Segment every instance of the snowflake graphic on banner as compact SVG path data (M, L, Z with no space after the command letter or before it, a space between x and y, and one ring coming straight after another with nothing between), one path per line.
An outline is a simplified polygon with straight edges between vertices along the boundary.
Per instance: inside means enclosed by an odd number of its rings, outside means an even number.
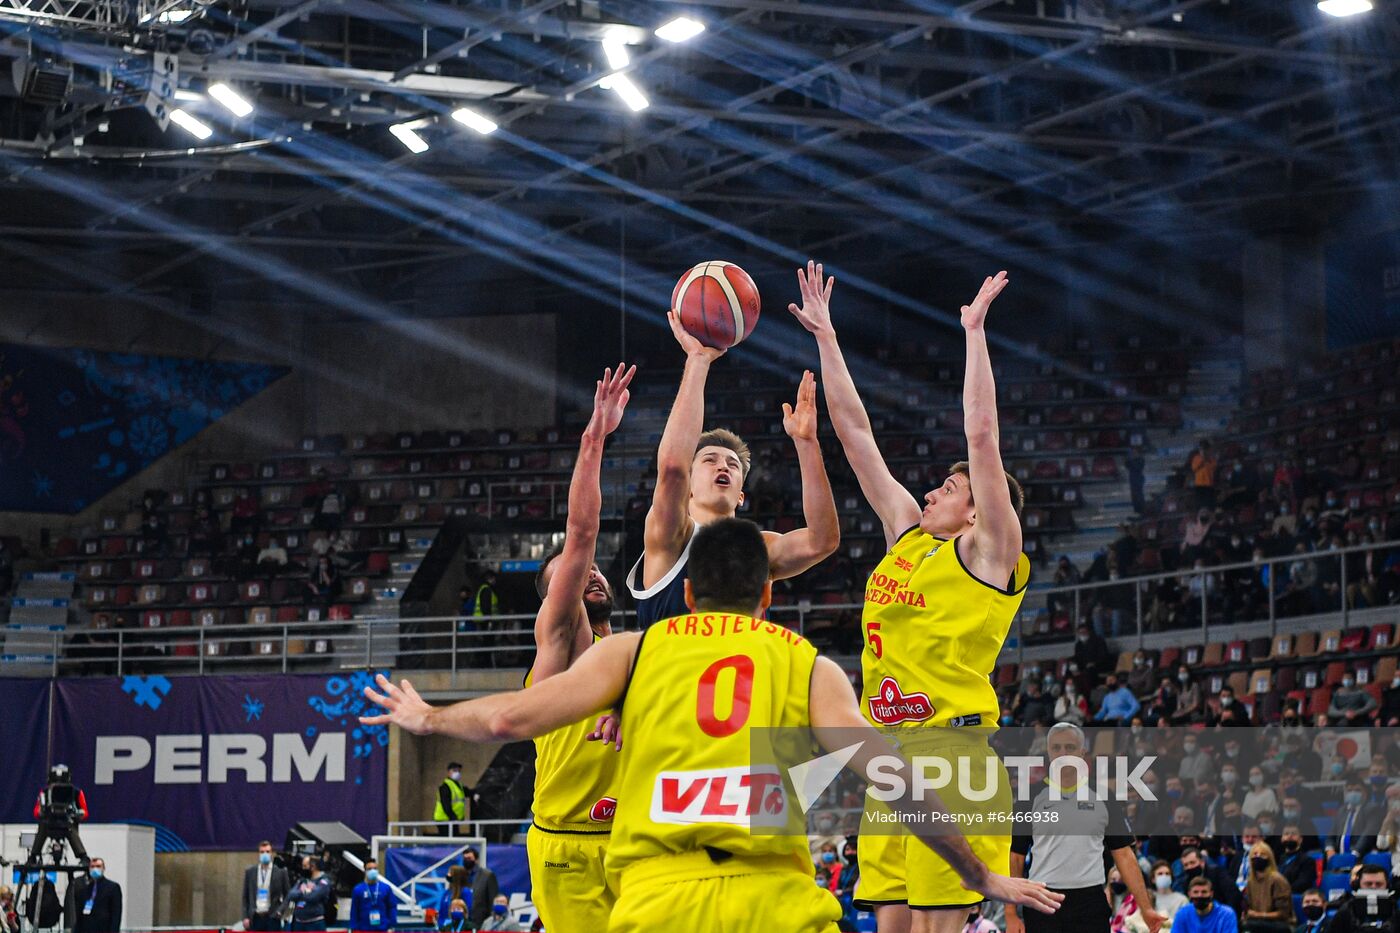
M264 703L260 700L252 697L246 693L241 709L245 712L247 722L251 722L255 720L260 720L264 709Z
M378 672L388 676L389 670L379 672L357 671L345 676L332 676L325 681L324 689L327 696L311 696L307 704L332 723L353 727L350 733L353 758L368 759L373 755L375 748L387 748L389 737L387 725L365 725L358 723L358 717L376 710L363 694L364 687L374 686L374 679Z

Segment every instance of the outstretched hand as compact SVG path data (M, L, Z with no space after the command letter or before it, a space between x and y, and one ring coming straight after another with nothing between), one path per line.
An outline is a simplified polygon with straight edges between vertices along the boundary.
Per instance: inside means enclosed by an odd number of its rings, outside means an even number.
M615 710L611 711L598 717L594 728L586 737L588 741L600 741L605 745L612 744L618 752L622 747L622 739L620 719Z
M620 361L615 372L610 368L606 369L601 380L596 381L594 405L592 416L584 432L586 436L605 438L618 428L630 396L629 386L636 372L636 366L627 367Z
M817 413L815 376L808 369L804 374L798 390L795 406L783 402L783 423L786 433L795 440L815 440L817 435Z
M975 889L979 893L988 899L1000 901L1009 905L1027 906L1045 914L1053 914L1064 900L1064 894L1052 891L1042 883L992 873L988 873L985 882Z
M678 313L674 310L670 310L667 314L669 324L676 339L688 356L701 359L708 363L716 360L724 354L727 348L720 348L708 347L687 331L682 325Z
M961 322L965 329L973 330L982 328L988 311L993 300L998 296L1008 283L1007 272L1003 270L998 272L995 276L986 278L973 302L961 307Z
M430 733L433 707L424 701L410 682L404 678L398 687L381 674L376 676L376 682L383 694L379 693L370 687L365 687L363 693L367 699L386 710L384 714L358 717L360 722L367 725L387 724L396 725L415 735L425 735Z
M829 301L835 282L834 277L823 279L823 265L809 260L806 269L800 268L796 271L802 303L800 307L796 304L790 303L788 309L799 321L805 329L814 334L832 330L829 308Z

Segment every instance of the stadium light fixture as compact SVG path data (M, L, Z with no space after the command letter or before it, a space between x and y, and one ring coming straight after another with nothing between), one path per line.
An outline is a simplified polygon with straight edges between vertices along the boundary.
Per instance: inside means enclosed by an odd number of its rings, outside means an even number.
M1317 6L1320 11L1331 16L1340 18L1352 16L1371 11L1373 7L1372 0L1319 0Z
M612 74L598 83L601 88L613 90L632 111L640 111L646 109L649 105L649 101L640 89L624 74Z
M630 62L630 56L627 50L626 43L618 32L614 31L606 36L602 41L602 46L609 68L615 71L626 67Z
M662 40L674 43L679 43L687 41L704 32L706 27L704 23L686 16L678 16L659 27L654 31L654 35Z
M389 131L412 153L419 154L428 150L431 146L408 124L396 124L389 127Z
M498 129L498 124L474 110L464 107L453 111L451 115L453 119L482 135L489 135Z
M176 109L170 112L170 119L187 132L201 140L208 139L213 133L211 128L182 109Z
M187 89L176 89L174 96L174 100L184 102L203 102L205 99L203 95L195 91Z
M226 84L220 82L209 85L207 89L209 95L237 117L245 117L251 114L254 108L252 104Z
M173 24L178 24L183 22L193 16L194 10L170 10L160 14L158 21L162 23Z

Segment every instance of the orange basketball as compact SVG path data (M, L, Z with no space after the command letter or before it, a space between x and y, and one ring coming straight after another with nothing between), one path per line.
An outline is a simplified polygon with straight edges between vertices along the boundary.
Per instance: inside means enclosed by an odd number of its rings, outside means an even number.
M760 314L760 300L756 286L748 274L735 264L723 261L707 261L696 264L679 280L672 294L672 308L677 314L684 329L706 346L726 349L737 345L752 333Z

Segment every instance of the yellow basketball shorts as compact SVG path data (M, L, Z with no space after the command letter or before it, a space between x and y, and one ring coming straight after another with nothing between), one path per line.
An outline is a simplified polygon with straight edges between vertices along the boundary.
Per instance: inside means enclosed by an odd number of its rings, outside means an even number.
M860 907L872 908L888 904L907 904L914 909L962 908L981 903L981 896L964 888L958 875L944 859L900 824L883 822L878 817L890 812L886 804L867 796L859 834L860 877L853 898ZM994 873L1008 874L1010 867L1012 796L1007 770L981 733L960 733L939 729L926 736L907 736L908 729L897 733L902 752L907 758L936 757L949 761L955 776L959 767L970 768L967 786L978 795L993 782L998 786L988 800L978 800L958 794L956 776L950 786L936 789L945 809L960 820L947 826L961 829L974 854Z
M628 866L621 876L621 888L607 933L655 933L659 931L683 930L692 933L835 933L843 909L829 891L815 884L814 873L801 871L792 858L775 857L749 858L737 856L716 863L704 852L654 857Z
M610 833L574 833L552 832L533 825L527 836L527 851L534 904L545 927L551 933L597 933L607 928L616 897L605 879L604 863Z

